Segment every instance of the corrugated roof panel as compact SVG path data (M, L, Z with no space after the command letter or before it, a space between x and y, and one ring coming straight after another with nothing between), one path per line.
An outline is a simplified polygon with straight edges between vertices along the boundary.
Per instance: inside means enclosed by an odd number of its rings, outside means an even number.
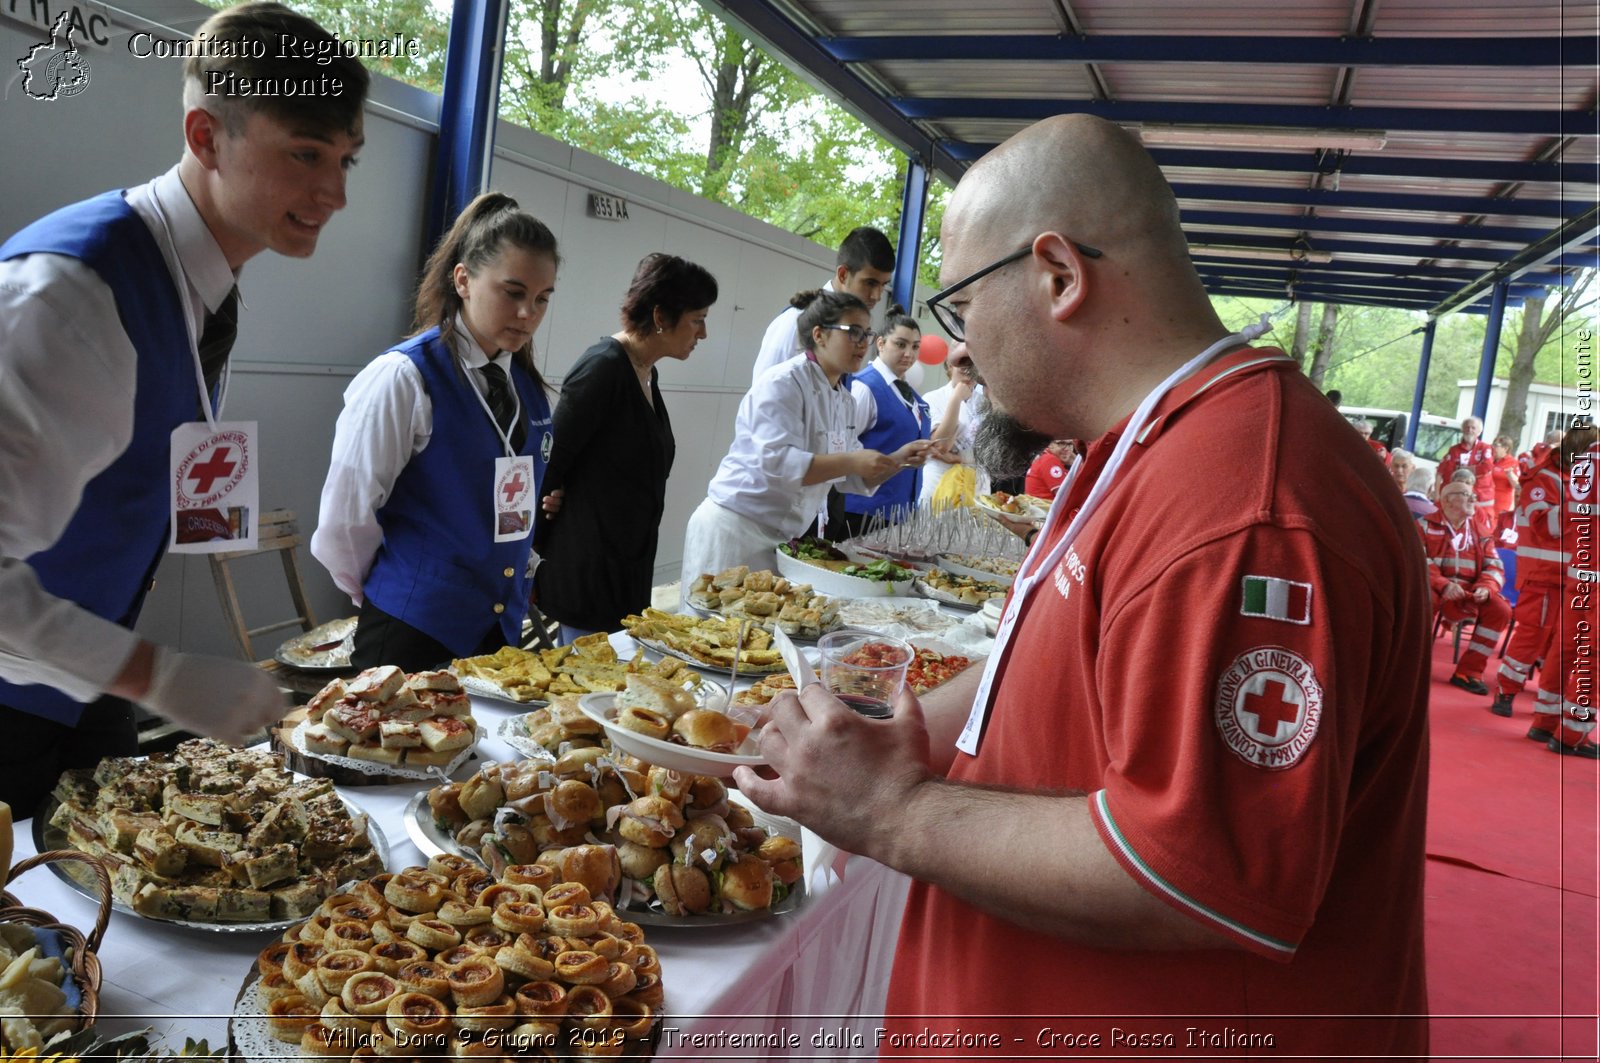
M1180 5L1161 0L1072 0L1070 6L1084 32L1092 34L1180 34L1203 35L1236 34L1279 35L1341 34L1348 30L1349 0L1299 0L1293 3L1276 3L1269 0L1186 0Z
M1500 161L1522 161L1533 157L1547 145L1550 138L1516 134L1428 133L1408 132L1390 132L1383 154L1403 157L1480 159Z
M872 64L871 68L900 93L909 96L964 96L1002 98L1054 98L1093 99L1097 89L1084 64L1035 62L1000 63L984 60L920 61L889 61Z
M1254 102L1269 100L1276 104L1302 104L1317 105L1326 103L1334 83L1333 68L1295 65L1273 65L1256 68L1243 75L1235 68L1219 64L1133 63L1107 63L1098 66L1114 99L1135 101L1222 102Z
M1472 36L1501 37L1573 35L1591 35L1600 30L1596 5L1590 0L1571 0L1565 3L1548 0L1386 0L1380 7L1374 31L1382 36L1406 36L1461 37Z
M1360 107L1416 107L1458 109L1550 110L1581 106L1595 90L1594 76L1575 76L1569 68L1481 68L1477 67L1369 68L1357 70L1350 104Z
M794 6L808 12L825 32L840 35L897 35L914 30L922 34L960 35L1059 33L1062 27L1052 13L1050 4L1036 0L984 0L980 4L967 0L920 0L913 6L901 0L807 0Z

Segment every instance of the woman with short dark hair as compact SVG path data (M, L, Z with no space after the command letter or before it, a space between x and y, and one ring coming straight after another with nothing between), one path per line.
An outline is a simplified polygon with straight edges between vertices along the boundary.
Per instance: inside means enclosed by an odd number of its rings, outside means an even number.
M539 608L562 624L563 643L588 632L619 630L622 617L648 606L667 481L674 460L675 440L659 387L656 363L665 357L685 361L706 334L706 317L718 294L717 282L706 269L677 256L655 253L642 259L621 305L621 330L589 347L566 377L554 416L556 441L546 473L547 490L566 489L559 519L542 518L536 540L544 561L536 575Z

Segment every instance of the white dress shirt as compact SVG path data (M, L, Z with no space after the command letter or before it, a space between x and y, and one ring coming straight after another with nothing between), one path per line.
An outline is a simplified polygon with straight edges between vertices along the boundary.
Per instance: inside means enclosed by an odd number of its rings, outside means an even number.
M431 401L415 363L405 354L392 349L378 356L357 374L344 393L345 405L337 420L330 465L320 499L318 525L310 541L311 554L328 570L336 586L359 607L364 601L363 585L384 537L377 516L409 460L427 447L434 430ZM458 315L450 340L452 352L482 396L488 391L483 369L491 360L465 330ZM530 575L539 558L530 548ZM502 351L496 359L510 357Z
M862 450L855 426L855 402L844 386L831 387L819 364L802 356L782 363L761 377L741 401L736 420L733 443L710 484L708 497L714 502L788 538L801 534L824 507L829 486L838 485L841 490L869 496L875 490L856 475L809 485L802 483L816 454Z
M972 395L959 408L957 432L948 445L958 453L963 463L973 464L973 445L978 422L976 411L984 394L984 387L980 384L975 386ZM926 504L931 501L942 477L953 465L930 457L924 467L919 503ZM949 383L922 396L929 406L931 424L935 429L942 422L953 393L953 386ZM980 467L974 467L977 474L977 492L987 494L991 489L990 476Z
M81 701L91 701L113 682L140 639L135 634L72 603L44 592L24 559L56 543L79 506L85 486L125 451L132 439L137 355L122 325L109 287L83 262L61 255L35 254L0 263L0 527L0 676L17 683L46 683ZM201 334L206 309L219 307L236 281L228 262L184 188L176 168L124 194L127 201L150 230L177 284L191 328L191 344ZM166 485L152 482L150 491L163 492Z
M797 321L801 311L797 308L790 306L781 311L770 323L764 335L752 373L752 387L766 371L779 364L804 353L805 348L798 334ZM832 292L836 290L831 279L824 285L822 290Z

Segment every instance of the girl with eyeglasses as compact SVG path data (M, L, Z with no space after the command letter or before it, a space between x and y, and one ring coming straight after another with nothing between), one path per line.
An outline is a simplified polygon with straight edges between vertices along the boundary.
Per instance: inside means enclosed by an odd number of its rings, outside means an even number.
M708 496L690 518L686 534L682 587L686 590L701 573L715 573L743 564L755 569L773 568L775 545L803 533L817 519L826 532L825 501L830 484L866 496L902 469L922 466L930 445L924 440L912 440L888 454L863 447L858 436L855 403L845 377L862 369L873 334L868 307L848 292L808 291L796 295L791 304L801 310L796 327L805 352L766 371L740 402L732 445L709 485Z

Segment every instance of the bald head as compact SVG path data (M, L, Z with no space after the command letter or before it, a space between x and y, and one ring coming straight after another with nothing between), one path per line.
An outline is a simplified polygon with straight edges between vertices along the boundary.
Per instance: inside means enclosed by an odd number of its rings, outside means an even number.
M1003 243L1017 244L1045 231L1055 231L1120 256L1154 254L1187 262L1187 246L1180 227L1176 200L1155 162L1133 136L1114 123L1086 115L1064 115L1042 121L1017 134L980 160L960 182L948 212L964 227L970 225L1004 236Z

